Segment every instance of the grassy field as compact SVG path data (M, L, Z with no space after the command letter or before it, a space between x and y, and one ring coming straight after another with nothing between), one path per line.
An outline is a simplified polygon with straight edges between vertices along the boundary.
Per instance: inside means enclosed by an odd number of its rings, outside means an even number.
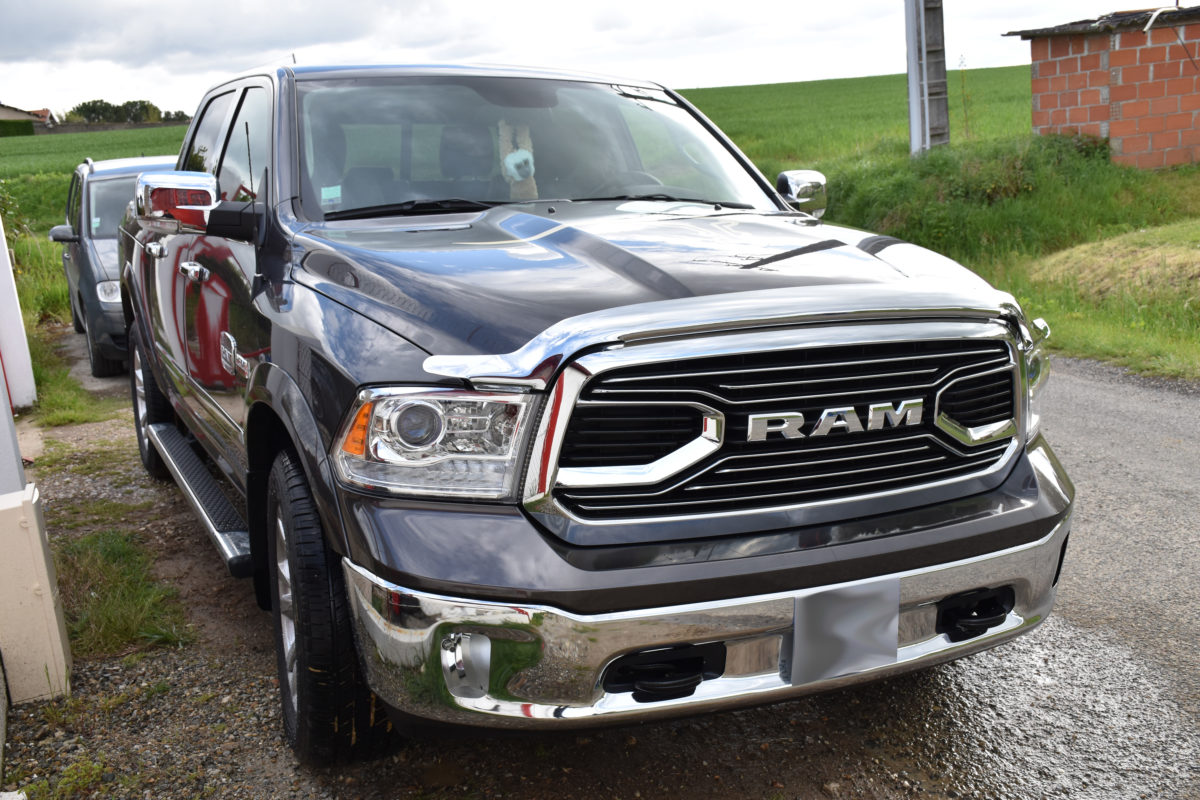
M14 197L33 231L41 232L63 221L67 190L73 169L87 157L97 161L106 159L179 153L186 126L174 125L157 128L144 128L98 132L0 138L0 178Z
M682 93L726 132L766 175L773 176L781 170L803 166L828 169L843 163L908 155L907 76L896 75L783 84L689 90ZM955 142L1028 136L1030 128L1030 69L1026 66L950 72L948 82L951 125Z

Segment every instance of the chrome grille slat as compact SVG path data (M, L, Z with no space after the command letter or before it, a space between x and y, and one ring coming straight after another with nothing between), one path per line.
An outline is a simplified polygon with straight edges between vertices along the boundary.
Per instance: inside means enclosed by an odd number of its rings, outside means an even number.
M783 464L760 465L748 467L726 468L715 470L713 474L734 474L779 469L795 468L796 469L823 465L849 462L861 460L858 456L845 456L840 458L808 460ZM929 447L914 447L905 449L889 451L889 455L897 455L916 452L927 452Z
M847 476L858 475L890 469L894 469L899 466L906 469L924 464L946 461L947 456L934 456L929 458L906 461L899 464L891 463L851 470L828 472L817 475L799 475L780 478L751 481L729 482L721 484L694 484L687 487L683 491L706 491L745 486L752 486L816 480L834 479Z
M641 376L607 378L606 383L622 383L652 380L713 377L721 375L754 373L785 370L799 371L804 370L844 367L845 363L828 362L781 367L766 367L731 370L719 370L696 372L664 373ZM932 353L890 358L869 359L857 360L852 363L856 366L923 360L946 357L944 353ZM995 355L995 351L986 350L956 352L955 356ZM1005 359L1001 358L992 363L1002 363Z
M726 498L690 498L682 501L672 501L653 504L639 504L590 506L581 502L578 507L583 510L596 511L636 511L640 514L650 510L659 510L696 505L709 505L728 502ZM747 496L739 499L755 501L775 501L799 495L811 495L827 490L823 488ZM878 487L884 484L895 483L905 480L908 476L890 478L845 485L838 487L849 492ZM919 476L922 482L940 475L964 471L963 466L924 473Z
M1016 418L1015 352L1007 340L997 337L833 346L714 355L672 363L681 371L671 373L662 362L617 367L594 376L583 385L564 440L572 445L558 463L577 467L635 464L662 444L648 441L655 433L667 439L687 439L684 421L660 410L699 402L725 417L722 447L701 460L655 484L558 487L552 491L560 504L578 517L599 521L678 516L694 505L697 514L744 511L893 493L942 481L965 479L998 466L1012 451L1013 437L982 439L975 445L936 421L940 413L967 429ZM786 440L778 427L766 429L774 435L749 437L750 414L804 416ZM829 411L858 416L862 432L839 422L813 436L817 421ZM896 417L877 418L875 427L867 429L867 409L877 402L896 409ZM920 415L910 420L899 412L901 402L920 404ZM602 419L618 408L637 424Z

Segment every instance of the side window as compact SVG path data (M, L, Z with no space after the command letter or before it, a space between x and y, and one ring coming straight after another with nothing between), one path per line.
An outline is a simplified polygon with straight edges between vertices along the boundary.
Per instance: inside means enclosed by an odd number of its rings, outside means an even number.
M227 92L212 99L203 112L200 120L196 127L182 166L183 170L215 173L222 143L223 124L229 107L235 96L235 92Z
M251 87L247 89L235 119L218 174L218 185L222 200L255 200L262 189L259 185L268 162L271 124L270 92L260 87Z
M81 180L79 172L75 172L72 177L72 181L70 186L66 210L66 221L74 228L76 235L82 235L83 231L80 226Z

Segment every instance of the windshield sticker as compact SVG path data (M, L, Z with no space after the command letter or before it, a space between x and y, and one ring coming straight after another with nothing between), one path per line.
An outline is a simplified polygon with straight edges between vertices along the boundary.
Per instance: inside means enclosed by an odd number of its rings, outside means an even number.
M321 187L321 205L324 207L329 206L340 205L341 201L342 189L340 185Z
M94 231L98 229L101 225L101 217L92 217L92 230Z

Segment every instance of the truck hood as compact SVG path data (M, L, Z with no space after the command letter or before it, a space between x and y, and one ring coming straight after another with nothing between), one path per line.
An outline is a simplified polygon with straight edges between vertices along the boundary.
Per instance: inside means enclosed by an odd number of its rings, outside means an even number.
M952 261L914 245L812 220L802 215L741 212L693 204L630 201L622 204L596 203L537 205L536 215L509 205L478 213L327 223L306 228L295 239L300 267L294 271L294 279L362 313L434 355L478 355L511 353L563 320L619 307L685 303L692 298L787 289L789 294L806 291L851 307L859 295L884 293L911 308L934 285L959 287L965 297L994 294L986 283Z

